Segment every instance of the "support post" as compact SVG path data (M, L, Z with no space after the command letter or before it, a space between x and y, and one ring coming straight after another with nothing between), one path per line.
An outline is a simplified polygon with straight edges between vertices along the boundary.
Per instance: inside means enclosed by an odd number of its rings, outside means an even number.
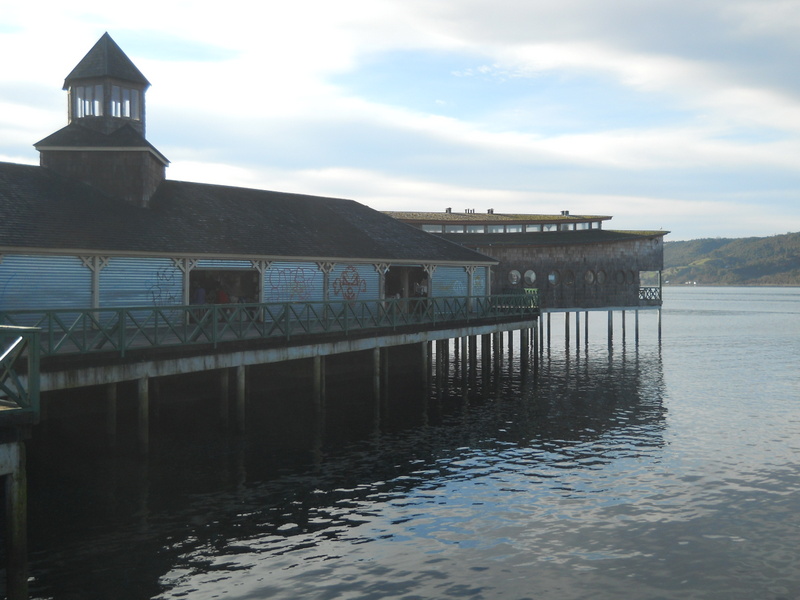
M585 311L584 318L584 343L587 347L588 345L589 331L589 311Z
M313 397L316 410L321 409L323 402L323 389L324 385L323 376L323 368L324 358L318 355L313 357L312 362Z
M238 432L243 432L245 429L246 411L246 368L243 364L236 367L236 424Z
M227 428L229 422L230 408L230 370L224 367L220 372L219 387L219 412L220 422L223 427Z
M662 337L662 310L659 306L658 311L658 339L659 343L661 343Z
M580 343L580 311L575 311L575 320L576 342L576 349L579 349Z
M608 314L608 345L611 346L613 342L613 311L609 309Z
M622 344L625 345L626 341L626 311L622 309L621 313L622 331Z
M106 391L106 433L108 442L111 447L116 446L117 436L117 406L118 402L117 385L116 383L107 384Z
M7 449L3 458L10 463L4 467L10 471L5 477L6 551L6 590L8 600L28 600L27 530L27 484L25 450L24 443L20 442L4 445Z
M149 414L150 410L149 393L149 377L142 377L137 381L138 395L138 438L139 450L141 454L147 454L149 451Z
M570 328L569 319L570 315L568 310L565 313L565 340L566 348L569 348L570 344Z
M382 378L381 373L381 350L379 347L373 349L372 355L373 381L374 412L376 428L379 428L381 415L381 382Z

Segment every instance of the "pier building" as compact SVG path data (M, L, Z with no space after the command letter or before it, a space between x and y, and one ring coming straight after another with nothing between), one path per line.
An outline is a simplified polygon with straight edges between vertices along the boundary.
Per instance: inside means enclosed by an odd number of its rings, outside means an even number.
M471 209L459 214L447 209L441 212L387 212L390 216L428 232L478 251L497 260L498 264L492 271L491 289L496 293L511 293L537 288L542 310L561 310L658 307L661 303L661 272L663 268L663 239L668 231L620 231L607 228L612 216L588 215L572 215L566 210L557 215L497 213L492 209L480 214Z

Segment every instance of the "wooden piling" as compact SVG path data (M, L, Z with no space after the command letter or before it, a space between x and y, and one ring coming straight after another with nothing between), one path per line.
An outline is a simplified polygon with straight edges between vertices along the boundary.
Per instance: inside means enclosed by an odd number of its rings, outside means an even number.
M236 420L237 430L241 432L245 431L246 425L246 368L243 364L236 367Z
M112 447L116 445L117 439L118 403L118 390L116 382L106 385L106 433L108 444Z
M9 471L5 478L6 566L6 596L8 600L28 600L27 528L27 484L25 450L24 442L16 442L4 445L3 459L9 463L4 470Z
M149 393L149 380L146 376L139 379L137 383L138 393L138 438L139 452L146 455L149 451L149 414L150 410Z

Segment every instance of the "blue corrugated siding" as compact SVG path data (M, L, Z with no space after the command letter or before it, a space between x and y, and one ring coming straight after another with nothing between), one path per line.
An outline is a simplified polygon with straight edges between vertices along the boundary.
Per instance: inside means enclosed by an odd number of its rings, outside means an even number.
M373 265L357 265L337 264L329 276L329 300L334 301L341 300L352 301L376 299L379 297L379 275Z
M91 307L91 271L85 267L79 257L60 256L4 255L0 264L0 309L10 310L29 309L54 309L80 307L85 308Z
M183 304L183 273L170 259L156 258L139 258L118 257L110 259L109 264L100 272L100 307L141 306L166 306Z
M487 291L487 267L479 267L475 269L473 277L473 296L485 296Z
M265 271L263 284L264 288L264 302L299 302L322 301L323 297L323 274L314 262L286 262L276 261Z
M467 289L468 275L464 267L445 267L439 266L433 274L431 285L430 295L435 297L456 296L467 296Z
M232 260L210 259L203 259L197 261L195 268L200 269L254 269L250 260Z

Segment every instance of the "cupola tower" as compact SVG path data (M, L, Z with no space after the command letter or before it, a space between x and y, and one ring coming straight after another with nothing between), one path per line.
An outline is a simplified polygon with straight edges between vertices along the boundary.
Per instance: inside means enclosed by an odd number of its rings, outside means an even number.
M146 207L159 185L165 178L165 170L169 161L145 139L145 95L150 83L106 32L65 79L63 89L68 92L68 125L34 145L40 153L40 165L63 175L78 179L103 191L110 196Z

